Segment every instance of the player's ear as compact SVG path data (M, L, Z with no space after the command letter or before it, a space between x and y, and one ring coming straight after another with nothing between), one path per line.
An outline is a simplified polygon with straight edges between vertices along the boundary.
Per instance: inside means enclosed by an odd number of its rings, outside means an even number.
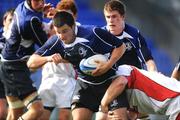
M76 24L72 25L72 27L71 27L74 33L76 33L76 25L74 25Z

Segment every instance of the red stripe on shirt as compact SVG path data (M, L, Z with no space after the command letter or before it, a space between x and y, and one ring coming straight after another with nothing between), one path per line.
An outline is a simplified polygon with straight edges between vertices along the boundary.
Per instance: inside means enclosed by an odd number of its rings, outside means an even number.
M173 98L179 95L180 95L180 93L178 92L173 91L167 88L166 87L159 84L149 78L143 74L135 68L134 68L132 72L131 71L131 75L127 77L128 79L128 88L133 89L137 89L143 92L148 96L159 101L163 101L169 98Z

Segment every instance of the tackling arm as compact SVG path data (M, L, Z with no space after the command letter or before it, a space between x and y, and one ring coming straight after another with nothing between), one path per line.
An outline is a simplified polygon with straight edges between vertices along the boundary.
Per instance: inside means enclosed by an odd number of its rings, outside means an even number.
M29 59L27 63L27 66L31 69L36 69L41 67L48 62L54 62L55 64L62 63L68 63L68 61L67 61L62 58L60 54L56 53L55 54L48 56L41 56L37 54L33 54Z
M37 54L33 54L29 59L27 63L27 66L31 69L37 69L41 67L46 63L48 62L48 57L43 57Z
M100 107L101 111L106 113L107 111L108 113L108 106L110 103L111 102L124 91L125 88L127 83L128 83L128 79L127 81L126 77L122 76L120 76L114 80L109 87L106 92L104 96L101 101L101 105Z

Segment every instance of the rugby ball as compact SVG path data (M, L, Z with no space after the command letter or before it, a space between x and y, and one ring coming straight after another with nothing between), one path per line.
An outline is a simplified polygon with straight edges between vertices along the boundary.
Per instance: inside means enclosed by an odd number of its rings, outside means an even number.
M97 55L94 55L86 59L82 59L79 65L81 71L86 74L89 75L91 75L92 71L95 70L98 64L97 65L96 61L100 61L105 62L109 59L104 55L100 54L95 54Z

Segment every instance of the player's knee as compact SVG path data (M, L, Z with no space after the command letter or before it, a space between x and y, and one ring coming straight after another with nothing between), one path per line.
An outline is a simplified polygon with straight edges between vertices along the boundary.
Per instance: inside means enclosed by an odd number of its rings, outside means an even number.
M36 118L40 116L41 116L41 113L42 115L44 108L43 110L43 106L41 100L36 92L33 93L24 99L23 101L28 110L31 114L33 116Z
M69 110L67 109L60 109L59 113L58 120L70 120L71 118L71 112L69 108Z
M28 108L26 109L30 109L32 106L33 105L37 105L34 103L38 102L38 104L40 100L41 101L40 97L38 96L37 92L35 92L31 94L24 99L23 100L24 105Z

